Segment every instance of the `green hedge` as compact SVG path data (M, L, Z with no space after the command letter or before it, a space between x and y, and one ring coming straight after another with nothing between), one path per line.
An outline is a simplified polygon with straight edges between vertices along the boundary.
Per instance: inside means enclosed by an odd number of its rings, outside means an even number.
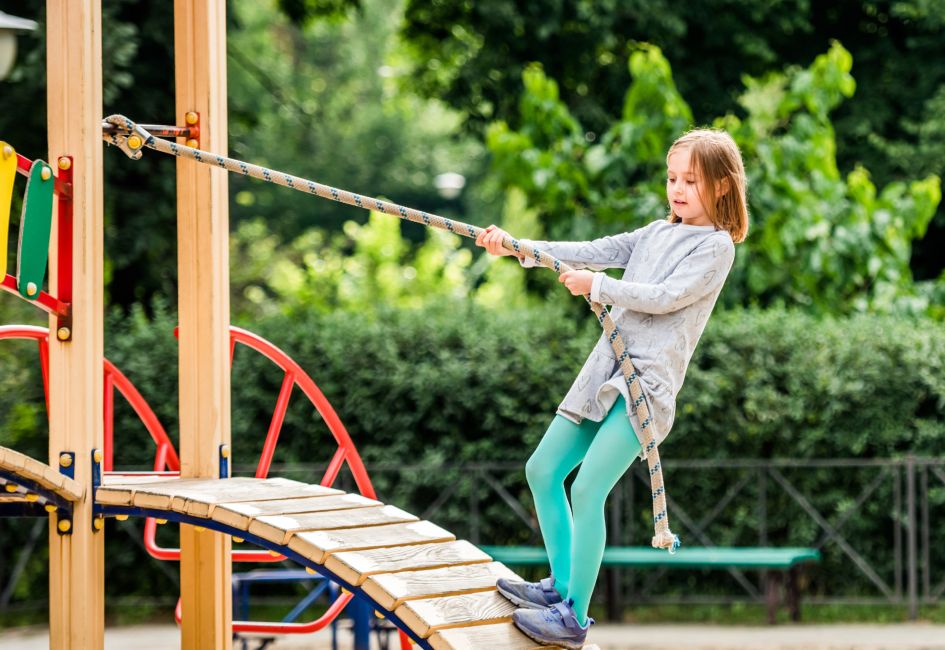
M435 519L463 535L470 535L469 496L474 489L482 494L483 543L536 542L525 526L472 475L447 468L463 463L508 462L513 469L494 476L526 509L532 506L520 468L538 441L598 333L593 319L574 319L550 307L519 315L446 304L417 312L382 311L367 322L352 313L272 317L251 327L290 353L310 373L341 416L359 448L382 498L420 513L448 487L457 489ZM746 458L886 458L907 455L942 456L945 433L945 330L933 321L867 317L820 319L787 310L721 312L715 315L697 349L680 396L676 424L662 451L669 495L696 521L716 504L744 470L674 471L674 460ZM159 306L149 318L140 311L109 318L106 353L133 380L176 440L176 347L171 314ZM45 445L45 415L33 347L11 345L0 353L0 442L42 456ZM233 373L233 436L237 467L255 463L282 377L266 359L238 350ZM296 392L282 432L276 463L307 466L285 474L314 481L333 451L324 426ZM842 527L885 580L892 580L891 479ZM845 471L800 468L782 472L828 518L842 516L879 468ZM109 550L109 594L173 593L173 581L120 532L112 535L119 548ZM790 497L768 483L767 535L772 544L811 545L823 534ZM753 479L707 532L715 544L757 544L760 524L750 496L760 487ZM810 589L829 595L875 594L875 589L828 543L823 565L812 574ZM117 461L124 465L150 465L153 449L127 407L120 407L116 425ZM638 487L635 500L624 505L625 544L646 542L650 515L644 488ZM664 581L669 592L735 590L716 574L710 583L678 571ZM945 533L945 489L929 487L933 539ZM15 601L45 593L43 566L32 567ZM27 533L3 521L0 554L8 558ZM698 544L677 516L673 526L689 544ZM380 471L400 464L415 468L404 472ZM933 558L934 570L942 571L945 558ZM12 568L2 565L0 584Z

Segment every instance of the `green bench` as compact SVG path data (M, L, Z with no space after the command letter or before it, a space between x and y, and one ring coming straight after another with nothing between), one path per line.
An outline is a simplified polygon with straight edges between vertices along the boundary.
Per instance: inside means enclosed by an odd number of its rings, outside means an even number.
M732 547L725 548L705 547L682 547L673 555L663 550L647 547L607 547L604 554L603 567L712 568L759 569L765 571L765 589L769 623L774 624L779 602L779 586L786 573L787 603L792 621L800 621L800 594L798 583L800 568L806 562L820 562L820 550L809 548ZM525 566L548 565L545 549L540 547L508 546L482 546L483 550L498 561L511 566Z

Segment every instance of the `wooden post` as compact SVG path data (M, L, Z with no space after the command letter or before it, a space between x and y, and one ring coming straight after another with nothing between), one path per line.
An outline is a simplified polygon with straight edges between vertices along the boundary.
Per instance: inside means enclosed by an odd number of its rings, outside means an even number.
M230 442L228 208L227 171L180 158L177 163L178 227L180 446L183 477L217 477L219 472L219 447ZM186 112L195 111L200 115L200 148L225 154L227 150L227 124L225 0L174 0L175 33L176 109L178 124L184 124ZM231 649L231 602L230 537L208 531L199 533L191 526L181 526L182 649Z
M91 487L91 451L102 446L103 434L102 401L103 387L103 222L101 17L100 0L47 0L47 97L49 161L56 171L59 156L73 156L73 314L71 340L61 342L56 337L56 317L51 317L49 393L50 412L49 457L51 466L58 469L61 452L75 452L75 480ZM71 535L60 535L52 514L49 537L50 559L50 647L58 649L101 649L104 645L104 533L92 531L92 500L90 495L75 506ZM58 295L56 254L50 256L51 294ZM55 217L51 250L56 251Z

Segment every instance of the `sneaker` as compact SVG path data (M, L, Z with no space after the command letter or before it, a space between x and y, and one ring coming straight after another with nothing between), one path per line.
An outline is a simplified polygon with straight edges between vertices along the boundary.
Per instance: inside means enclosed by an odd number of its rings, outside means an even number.
M537 609L542 609L561 602L563 599L554 587L554 577L552 576L537 582L529 582L510 580L503 578L498 579L496 585L499 592L515 605L522 608Z
M589 617L586 626L581 626L577 619L573 606L573 601L569 599L543 609L518 609L513 614L513 621L517 628L533 640L544 645L558 646L572 650L580 650L584 645L590 625L595 621Z

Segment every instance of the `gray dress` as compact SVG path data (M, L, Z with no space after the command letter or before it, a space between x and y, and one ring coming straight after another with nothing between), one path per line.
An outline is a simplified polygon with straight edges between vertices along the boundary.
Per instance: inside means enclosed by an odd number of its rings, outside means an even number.
M578 269L625 268L619 281L600 272L594 274L590 299L607 305L639 374L642 390L652 419L651 432L659 445L666 437L674 421L677 395L682 386L688 364L734 260L734 244L728 232L711 226L696 226L659 220L632 232L585 242L553 242L521 240L525 246L533 246ZM630 421L639 439L640 427L631 405L628 388L609 342L602 335L558 409L557 413L578 424L585 418L601 422L621 394L624 398ZM521 262L526 267L536 266L530 257Z

